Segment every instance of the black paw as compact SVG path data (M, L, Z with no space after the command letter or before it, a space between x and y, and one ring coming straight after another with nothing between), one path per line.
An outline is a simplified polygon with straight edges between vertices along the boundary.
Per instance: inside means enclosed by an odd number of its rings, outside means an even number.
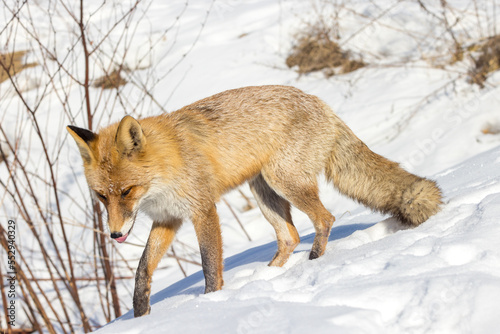
M318 258L320 256L316 251L312 250L311 251L309 256L309 260L312 260Z

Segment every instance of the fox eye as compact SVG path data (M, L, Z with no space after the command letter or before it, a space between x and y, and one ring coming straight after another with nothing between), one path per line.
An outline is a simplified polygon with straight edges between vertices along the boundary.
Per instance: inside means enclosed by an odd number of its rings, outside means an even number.
M107 199L107 197L102 194L98 192L96 192L97 195L101 200L106 201Z
M123 197L121 198L125 198L130 192L132 188L131 186L130 188L129 188L123 192L121 196Z

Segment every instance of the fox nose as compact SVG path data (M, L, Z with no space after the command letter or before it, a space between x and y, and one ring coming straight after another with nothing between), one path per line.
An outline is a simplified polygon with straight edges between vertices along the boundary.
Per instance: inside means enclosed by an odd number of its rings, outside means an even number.
M114 239L122 237L122 233L120 232L112 232L110 236Z

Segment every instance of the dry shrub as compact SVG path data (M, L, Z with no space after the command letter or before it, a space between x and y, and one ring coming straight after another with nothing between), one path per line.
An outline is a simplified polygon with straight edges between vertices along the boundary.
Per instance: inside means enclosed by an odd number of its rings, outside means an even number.
M92 86L96 88L109 89L117 88L121 86L126 84L128 82L120 75L121 71L117 69L114 69L110 74L106 74L103 76L96 79Z
M291 53L286 60L286 65L290 68L298 65L298 73L303 74L318 71L324 71L325 75L329 76L351 72L366 65L362 60L358 60L352 59L352 54L348 51L342 50L338 44L330 36L330 30L318 26L314 26L296 36L297 42L292 48Z
M497 35L490 38L484 43L474 46L471 50L476 52L480 55L474 58L474 65L473 69L469 73L469 78L470 82L478 84L481 88L484 87L484 83L487 78L488 74L498 70L500 67L500 35Z
M24 56L29 52L25 50L21 50L23 51L18 51L10 53L0 54L0 83L10 79L8 78L14 76L22 71L27 68L37 66L38 63L24 63Z
M451 52L451 59L449 60L449 64L451 65L461 61L464 60L465 51L464 50L462 45L458 44L456 44L453 50L453 52Z

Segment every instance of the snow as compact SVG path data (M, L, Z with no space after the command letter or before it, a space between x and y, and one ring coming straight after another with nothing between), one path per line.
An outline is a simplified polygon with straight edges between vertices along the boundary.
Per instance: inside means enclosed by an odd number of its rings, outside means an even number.
M414 2L397 1L390 4L365 0L354 1L349 5L366 18L341 10L340 32L346 47L363 54L366 62L375 64L348 74L326 78L320 73L299 76L284 65L293 34L329 8L323 1L233 0L156 2L139 9L148 12L148 24L138 27L138 36L152 36L131 45L126 61L131 69L145 67L150 63L161 64L157 73L138 70L133 75L155 83L153 93L164 110L172 110L226 89L252 85L275 84L293 85L324 99L371 149L399 163L410 172L436 180L446 198L442 211L415 229L406 229L393 219L371 211L337 193L324 179L320 177L321 199L336 218L325 255L313 261L307 260L314 236L314 228L305 214L294 209L292 214L302 241L283 268L267 267L277 248L273 229L257 208L247 211L242 209L246 202L236 190L225 196L253 240L248 240L225 203L217 204L223 231L225 265L223 290L204 295L204 278L199 266L183 264L189 276L185 279L173 259L164 258L153 277L150 315L133 319L131 294L134 279L121 284L120 298L129 307L127 313L95 332L102 334L168 332L179 333L395 333L497 333L500 322L500 136L480 133L485 123L500 123L499 73L492 75L484 89L469 84L463 74L467 61L459 62L448 70L431 66L422 56L435 57L446 33ZM83 196L86 184L80 166L80 157L75 145L67 139L59 166L58 182L75 200L61 199L62 206L75 221L81 221L79 206L90 201ZM139 215L132 234L120 248L131 265L136 264L148 235L151 222L145 215ZM69 120L51 110L50 105L39 113L49 144L59 140L50 128L62 132ZM116 121L131 111L140 95L128 84L120 93L128 98L128 104L115 106L113 111L97 109L104 121ZM472 29L477 19L467 1L447 1L466 13L463 31L456 35L476 37L482 33ZM178 233L177 240L184 242L183 251L187 254L198 246L193 228L188 221ZM104 323L96 296L83 294L88 315L96 323ZM75 228L70 237L78 253L92 246ZM1 115L2 122L13 122L12 137L24 127L13 113ZM147 116L161 113L159 105L152 105L133 112ZM29 151L34 162L39 160L41 148L35 146ZM109 13L99 13L91 22L107 22ZM154 57L144 59L142 51L155 45ZM74 92L68 103L81 105L81 96ZM112 48L113 33L103 47ZM43 31L48 23L41 18L38 23ZM484 21L483 29L499 22ZM241 190L251 198L247 185ZM73 121L84 123L82 114ZM93 89L94 101L101 92ZM370 29L360 30L364 25L372 25ZM21 151L21 159L29 159ZM90 272L93 268L78 268Z
M446 197L443 210L416 229L404 229L391 217L377 223L378 217L361 209L356 214L339 219L332 230L326 254L315 261L308 260L308 250L313 240L314 234L303 234L300 249L294 253L283 268L270 267L266 265L276 249L274 242L251 248L225 259L224 290L204 295L203 273L198 272L167 287L153 295L151 316L134 319L132 311L101 329L96 333L146 333L154 330L195 333L201 329L205 332L248 333L302 333L313 329L317 333L494 333L499 326L500 298L500 259L498 218L500 214L500 146L435 175Z

